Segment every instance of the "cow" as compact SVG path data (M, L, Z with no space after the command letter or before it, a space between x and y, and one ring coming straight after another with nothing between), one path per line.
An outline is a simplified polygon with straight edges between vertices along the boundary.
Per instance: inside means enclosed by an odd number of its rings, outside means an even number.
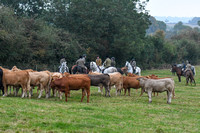
M30 85L34 87L34 86L38 86L40 89L40 93L38 97L38 98L42 98L41 97L44 89L46 93L46 98L50 97L49 96L49 92L50 90L49 88L51 80L51 73L48 71L41 71L39 72L29 72L30 78Z
M13 86L13 90L16 97L18 94L18 92L21 86ZM18 71L23 71L15 66L13 66L11 70L8 71L12 71L15 72ZM24 71L33 72L37 72L31 69L27 69ZM11 85L10 88L9 95L11 92ZM23 89L22 92L23 94ZM31 92L32 93L32 89ZM31 95L32 95L33 94L31 94Z
M1 89L2 91L2 95L4 95L4 91L3 82L2 83L3 79L3 71L4 70L0 69L0 95L1 93Z
M65 101L67 102L67 98L70 90L77 90L82 89L82 95L81 102L82 102L86 91L87 95L87 102L89 103L90 90L90 86L91 82L90 78L85 76L70 77L68 76L69 77L64 77L60 79L53 80L50 85L52 88L56 88L55 87L61 91L65 93L65 97L66 97Z
M113 73L109 73L110 79L110 83L109 87L111 90L111 86L114 86L115 84L116 90L116 95L121 92L121 91L123 87L123 77L119 72L115 72Z
M128 94L130 97L130 88L138 89L141 88L138 80L137 79L138 77L123 76L123 85L124 91L125 89L124 95L126 95L126 91L128 88Z
M168 95L167 102L169 104L171 103L172 93L174 90L174 80L172 78L160 79L152 79L142 78L138 78L136 79L140 82L140 86L144 89L147 94L148 92L149 102L150 104L152 101L152 92L162 92L167 91L167 97Z
M107 74L93 75L90 74L88 75L91 80L91 86L104 86L105 88L105 96L107 96L107 92L110 97L110 91L109 87L110 83L110 76Z
M156 75L152 74L152 75L147 76L147 78L152 79L161 79L172 78L170 77L164 77L160 78ZM175 89L172 93L173 97L174 99L175 97ZM141 96L144 92L144 89L141 90ZM153 92L153 93L155 97L155 92ZM158 93L157 91L157 95L158 97Z
M52 81L58 79L62 78L65 73L64 74L57 72L53 72L51 73L52 79ZM56 92L57 94L58 89L54 88L52 88L53 96L56 97ZM60 98L61 100L62 98L62 92L59 91L58 93Z
M0 67L3 71L4 75L3 73L3 84L5 93L4 96L7 96L7 87L8 85L15 86L21 86L23 90L22 98L24 98L24 96L27 96L27 90L30 90L30 77L28 72L26 71L18 71L14 72L7 69L5 69L1 67ZM30 93L29 96L30 98Z

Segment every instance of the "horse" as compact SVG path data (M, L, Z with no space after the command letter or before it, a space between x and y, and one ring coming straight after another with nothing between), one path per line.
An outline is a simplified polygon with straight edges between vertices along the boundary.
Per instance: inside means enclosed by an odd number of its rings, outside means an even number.
M172 69L171 70L172 72L176 72L176 73L178 77L179 82L181 82L181 76L184 76L184 72L183 72L181 67L177 67L176 65L172 65Z
M67 62L63 62L59 67L59 72L61 73L68 72L69 74L69 69L66 63Z
M88 65L88 62L85 63L86 68L82 68L81 66L74 65L72 66L71 71L72 74L88 74L90 69L90 66ZM87 69L86 69L87 68Z
M193 81L196 86L195 80L193 74L194 73L190 70L187 70L185 73L186 80L186 84L187 86L190 79L190 81L191 86Z
M90 61L90 69L93 73L94 72L102 73L102 69L101 71L100 67L97 66L96 62L92 61L91 63Z
M94 62L90 62L90 70L92 70L92 72L96 72L94 71L105 74L111 73L118 72L117 68L115 67L111 67L105 68L103 63L103 65L98 67L96 63Z
M179 82L181 82L181 76L185 76L185 75L184 71L182 67L178 67L177 65L172 65L172 69L171 70L172 72L176 72L176 73L178 77ZM194 76L196 74L195 67L193 66L191 67L193 74Z
M137 74L137 75L141 76L141 70L137 65L135 68L135 72L133 72L133 69L131 65L128 61L126 61L125 66L127 69L127 73Z

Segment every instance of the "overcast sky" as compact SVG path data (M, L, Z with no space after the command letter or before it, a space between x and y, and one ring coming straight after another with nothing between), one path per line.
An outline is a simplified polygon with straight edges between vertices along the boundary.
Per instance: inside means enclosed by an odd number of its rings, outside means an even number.
M149 11L150 15L155 16L164 16L181 17L200 17L200 0L149 0L149 2L147 4L146 9Z

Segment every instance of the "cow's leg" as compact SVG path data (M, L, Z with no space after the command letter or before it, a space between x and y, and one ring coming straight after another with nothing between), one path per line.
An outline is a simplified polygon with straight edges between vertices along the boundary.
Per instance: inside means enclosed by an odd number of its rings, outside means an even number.
M128 88L128 94L130 97L130 88Z
M153 102L152 101L152 90L148 90L149 103Z
M41 90L41 86L39 84L37 87L37 96L39 94L39 90Z
M127 89L128 88L124 87L124 96L126 96L126 93Z
M2 88L2 95L4 95L4 87L2 86L1 90Z
M85 95L85 89L82 89L82 95L81 102L82 102Z
M19 91L20 87L16 87L15 94L15 96L17 96Z
M47 98L49 98L50 95L49 94L50 91L49 90L48 84L46 87L45 85L46 97Z
M98 87L98 92L101 92L100 87Z
M68 93L69 89L66 89L65 92L65 100L67 103L67 98L69 91Z
M56 95L57 91L56 88L52 88L52 92L54 97L56 97L57 93Z
M142 96L145 91L142 87L141 89L141 93L140 96Z
M115 85L116 91L116 97L118 95L119 87L120 89L119 85Z
M29 98L31 98L33 91L32 93L33 89L31 86L28 86L29 96Z
M106 97L108 92L109 98L111 96L110 93L109 85L104 85L105 91L105 95ZM102 87L103 89L103 86Z
M168 104L171 104L172 92L167 91L168 100L167 101Z
M39 98L41 98L44 88L44 87L41 83L40 85L40 93L38 97Z
M2 96L7 96L7 85L4 84L3 87L4 85L4 93L6 93Z
M26 96L27 96L26 87L23 85L21 85L23 91L22 96L23 99L25 95Z
M30 95L33 96L33 91L34 87L29 87L31 88L30 92L31 90Z
M15 87L15 96L17 96L19 91L21 87Z
M51 95L51 88L48 86L47 85L48 89L48 97L52 96Z
M62 99L62 92L61 91L58 91L60 100ZM68 92L69 93L69 92ZM69 95L69 94L68 94ZM69 97L70 97L70 96Z
M11 87L13 86L9 86L9 87L8 91L9 89L8 94L9 96L11 93Z
M100 89L102 96L103 94L103 85L100 85Z
M107 85L104 85L105 91L105 95L106 97L108 92L110 97L109 87L111 86ZM102 86L102 88L103 88L103 87Z
M90 90L90 87L88 87L87 89L86 87L87 97L87 103L89 103Z

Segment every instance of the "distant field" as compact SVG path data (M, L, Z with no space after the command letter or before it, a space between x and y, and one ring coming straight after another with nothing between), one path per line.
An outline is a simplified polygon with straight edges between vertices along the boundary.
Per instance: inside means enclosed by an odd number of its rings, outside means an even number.
M16 97L13 96L5 97L0 96L0 132L10 133L15 132L39 132L37 133L47 132L51 133L58 132L104 132L102 133L111 132L115 132L119 133L126 132L156 132L160 133L167 132L200 132L200 80L200 74L195 77L197 83L196 87L191 85L185 86L185 80L184 76L179 84L177 76L172 76L168 69L164 70L152 70L142 71L142 75L156 74L160 77L173 77L175 81L175 90L176 98L172 100L172 104L167 104L166 93L162 93L157 96L153 97L151 105L149 104L147 94L143 94L143 96L139 98L140 88L136 93L136 90L131 89L131 96L115 96L115 90L112 88L111 97L105 97L100 94L95 87L91 87L90 103L86 103L86 96L82 104L80 101L81 99L81 91L71 91L71 98L69 98L67 104L64 100L60 100L57 98L44 99L45 96L38 100L35 92L32 99L25 98L21 100L20 96ZM200 71L200 66L195 67L198 75Z

